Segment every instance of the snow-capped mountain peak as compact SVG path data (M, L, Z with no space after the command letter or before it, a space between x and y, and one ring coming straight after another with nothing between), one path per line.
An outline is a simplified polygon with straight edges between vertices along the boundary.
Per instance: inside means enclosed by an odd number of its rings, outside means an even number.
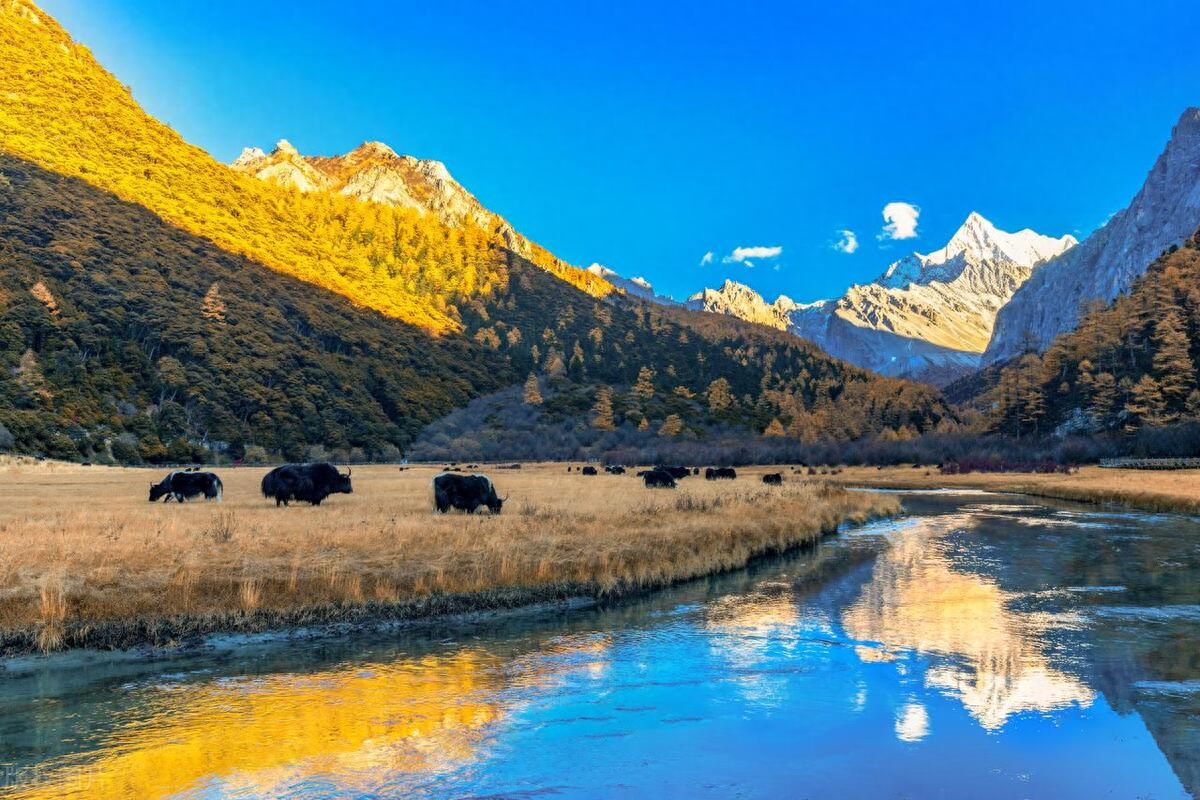
M944 383L977 366L990 337L996 314L1040 262L1065 252L1077 243L1072 236L1048 237L1027 229L1012 233L1001 230L976 211L971 213L943 248L927 254L913 253L895 262L874 282L853 286L836 300L799 304L784 296L769 304L751 288L728 279L719 289L706 289L688 298L687 307L725 314L787 330L816 343L834 356L880 372Z
M944 248L927 254L914 253L893 263L876 282L888 288L904 288L912 284L927 284L934 281L948 282L954 280L968 267L985 263L1007 263L1023 269L1031 269L1034 265L1059 255L1078 243L1070 234L1057 238L1041 235L1027 228L1014 233L1003 232L979 213L972 211Z

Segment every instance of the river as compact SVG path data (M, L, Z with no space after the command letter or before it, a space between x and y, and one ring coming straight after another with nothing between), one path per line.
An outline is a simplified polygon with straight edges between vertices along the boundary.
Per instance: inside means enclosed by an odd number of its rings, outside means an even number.
M983 493L910 493L903 498L911 516L844 532L809 551L758 563L749 569L603 607L312 641L256 639L157 660L78 655L12 661L0 674L0 797L125 797L670 798L1187 798L1200 793L1200 520L1111 511Z

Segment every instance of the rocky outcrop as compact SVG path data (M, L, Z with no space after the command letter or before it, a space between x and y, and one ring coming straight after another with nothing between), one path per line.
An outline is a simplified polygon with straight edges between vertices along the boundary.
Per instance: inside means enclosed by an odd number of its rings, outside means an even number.
M1180 118L1166 147L1131 203L1075 248L1039 268L998 315L992 338L982 361L987 364L1008 359L1029 347L1041 350L1056 336L1076 327L1082 308L1091 301L1109 302L1126 290L1164 250L1183 241L1200 226L1200 108L1189 108Z
M304 192L331 191L364 201L409 208L434 214L450 225L472 224L500 233L508 247L527 257L536 246L516 231L504 218L488 209L473 195L455 180L442 162L398 154L383 142L366 142L344 155L329 157L302 156L287 140L280 140L270 154L259 148L246 148L230 167L263 180Z
M663 295L656 294L651 283L642 277L625 278L615 271L598 263L594 263L585 269L589 272L604 279L627 294L664 305L678 306L679 304L671 298Z
M719 289L705 289L687 298L684 304L689 309L723 314L787 331L790 324L790 314L802 306L782 294L772 303L766 302L762 296L746 285L727 279Z

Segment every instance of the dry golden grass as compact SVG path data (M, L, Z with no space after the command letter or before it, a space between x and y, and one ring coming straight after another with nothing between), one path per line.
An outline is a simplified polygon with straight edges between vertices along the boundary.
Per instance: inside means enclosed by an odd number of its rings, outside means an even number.
M753 557L810 542L845 520L858 521L899 511L896 498L853 492L793 477L782 487L765 487L754 470L734 482L682 481L678 490L649 490L632 475L585 477L556 464L511 471L487 470L508 501L502 516L433 513L430 468L355 467L353 495L333 495L323 506L278 508L259 494L263 469L218 469L225 484L225 502L148 503L148 486L166 471L10 463L0 465L6 493L0 512L0 648L10 650L161 643L205 632L396 616L402 606L408 615L516 604L575 594L602 595L648 588L742 566ZM438 598L470 598L455 605Z
M900 489L911 488L919 489L949 487L982 489L1025 494L1033 496L1101 504L1113 504L1146 511L1200 514L1200 470L1156 471L1085 467L1072 474L980 473L941 476L936 468L897 467L881 469L862 467L846 469L829 479L845 485Z

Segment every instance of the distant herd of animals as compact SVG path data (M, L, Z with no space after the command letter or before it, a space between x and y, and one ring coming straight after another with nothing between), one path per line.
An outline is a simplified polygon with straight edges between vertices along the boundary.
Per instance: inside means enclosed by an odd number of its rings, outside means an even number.
M333 493L352 494L351 469L343 473L334 465L326 462L281 465L271 470L262 478L261 489L264 498L274 499L277 507L296 501L318 506ZM480 474L463 474L456 464L451 464L432 480L435 509L442 513L454 509L473 513L484 507L494 514L500 514L506 498L499 497L490 478ZM222 501L223 485L217 474L192 468L170 471L158 484L150 484L149 502L174 500L180 503L202 496L207 500ZM699 467L657 466L636 473L647 488L676 488L678 480L702 474ZM708 467L703 474L706 481L737 479L736 470L728 467ZM762 475L760 480L767 485L782 485L783 473L776 472ZM606 465L602 470L611 475L623 475L628 471L621 465ZM600 472L594 465L579 467L579 475L596 476ZM501 469L520 469L519 463L497 467ZM471 464L466 469L475 469L479 465ZM575 468L567 466L568 473Z

